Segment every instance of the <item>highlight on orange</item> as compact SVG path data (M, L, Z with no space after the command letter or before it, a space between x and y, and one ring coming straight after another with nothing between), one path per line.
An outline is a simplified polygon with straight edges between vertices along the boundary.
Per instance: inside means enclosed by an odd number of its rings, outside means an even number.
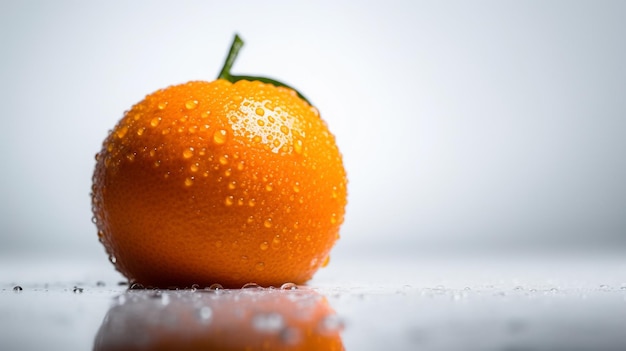
M148 95L127 111L106 138L96 160L92 190L92 206L99 237L115 267L132 282L149 287L191 287L194 283L204 287L216 283L231 288L239 288L250 281L265 286L278 286L287 282L302 284L309 280L319 268L328 264L330 251L338 239L347 201L347 179L341 155L334 138L320 114L301 94L284 84L268 78L231 75L230 70L243 42L236 36L219 78L214 81L194 81L165 88Z
M94 351L135 350L244 350L248 351L265 350L344 350L340 334L344 325L323 296L309 289L288 290L254 288L230 290L206 290L198 291L184 290L130 291L118 297L106 316L97 334L94 344Z

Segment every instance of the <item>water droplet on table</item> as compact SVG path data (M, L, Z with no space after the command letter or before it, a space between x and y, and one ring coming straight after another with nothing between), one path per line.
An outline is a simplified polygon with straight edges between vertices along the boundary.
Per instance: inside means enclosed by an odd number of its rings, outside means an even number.
M250 282L245 284L244 284L241 289L262 289L262 287L256 283L252 282Z
M213 316L213 312L211 308L207 306L202 306L204 307L199 308L197 314L197 316L200 322L205 323L209 322Z
M252 320L252 324L254 328L258 331L263 332L277 332L281 330L284 326L284 321L283 316L275 312L271 312L269 313L260 313L254 316Z
M289 282L281 285L280 289L285 290L294 290L298 289L297 285L293 283Z

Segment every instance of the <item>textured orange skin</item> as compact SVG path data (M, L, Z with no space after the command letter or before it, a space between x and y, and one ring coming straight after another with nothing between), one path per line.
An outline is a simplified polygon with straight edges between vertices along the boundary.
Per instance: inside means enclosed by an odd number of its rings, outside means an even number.
M147 286L160 287L220 284L226 287L240 287L249 281L265 286L279 286L285 282L304 283L327 261L330 250L338 238L346 203L346 174L334 138L314 107L297 97L294 91L257 82L241 81L233 84L224 80L210 82L197 81L166 88L149 95L129 110L107 137L99 154L93 178L92 205L99 236L117 269L131 281Z

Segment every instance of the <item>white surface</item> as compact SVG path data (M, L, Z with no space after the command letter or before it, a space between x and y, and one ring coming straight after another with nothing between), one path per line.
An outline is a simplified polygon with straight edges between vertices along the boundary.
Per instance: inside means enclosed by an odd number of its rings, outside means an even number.
M606 254L589 256L495 257L480 256L425 258L339 258L316 276L308 286L326 297L345 325L342 337L346 350L565 350L622 350L626 349L626 261L623 256ZM0 274L0 350L86 350L92 347L95 335L115 297L124 293L125 287L116 285L122 279L105 260L78 262L51 262L45 265L14 260L2 262ZM12 290L18 283L24 290L17 293ZM82 293L73 293L74 286L83 288ZM98 281L106 282L106 286L96 286Z

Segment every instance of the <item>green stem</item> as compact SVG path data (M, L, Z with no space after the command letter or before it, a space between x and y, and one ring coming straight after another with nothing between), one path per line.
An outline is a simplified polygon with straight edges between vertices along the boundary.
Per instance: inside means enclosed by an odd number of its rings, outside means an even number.
M237 57L240 50L244 44L243 40L236 33L232 43L227 57L220 73L218 76L218 79L223 79L228 80L232 82L231 79L230 71Z
M271 84L278 87L285 87L294 90L299 97L311 105L310 101L306 98L296 89L284 83L270 78L253 76L233 75L230 72L233 65L238 55L240 50L244 44L243 40L238 36L240 35L236 34L231 45L228 55L218 76L218 79L223 79L234 83L241 80L258 81L265 83Z

